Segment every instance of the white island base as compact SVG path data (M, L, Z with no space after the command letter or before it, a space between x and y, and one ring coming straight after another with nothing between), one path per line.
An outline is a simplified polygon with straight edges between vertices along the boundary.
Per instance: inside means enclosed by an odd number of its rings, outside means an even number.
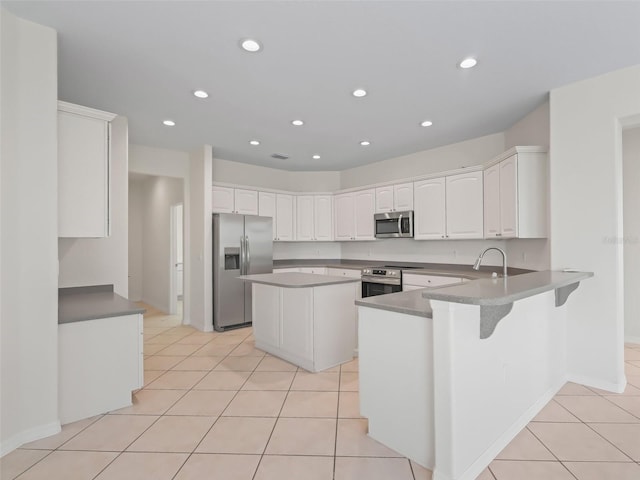
M311 372L322 371L353 359L356 343L356 312L355 301L359 284L359 279L297 273L281 273L277 274L249 275L240 278L252 281L252 320L256 347Z

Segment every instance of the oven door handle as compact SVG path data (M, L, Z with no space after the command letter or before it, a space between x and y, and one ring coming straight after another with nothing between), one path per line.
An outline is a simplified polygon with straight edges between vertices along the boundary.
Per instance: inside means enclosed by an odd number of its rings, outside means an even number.
M360 280L364 283L378 284L391 285L401 285L401 280L398 278L390 278L368 277L362 276Z

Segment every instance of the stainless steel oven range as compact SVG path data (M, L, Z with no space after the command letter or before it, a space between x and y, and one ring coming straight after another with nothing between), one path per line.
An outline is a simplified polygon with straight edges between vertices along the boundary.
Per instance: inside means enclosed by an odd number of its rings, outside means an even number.
M361 270L362 292L362 297L364 298L379 295L400 292L402 291L402 270L414 268L419 268L417 267L392 265L387 265L378 267L369 267Z

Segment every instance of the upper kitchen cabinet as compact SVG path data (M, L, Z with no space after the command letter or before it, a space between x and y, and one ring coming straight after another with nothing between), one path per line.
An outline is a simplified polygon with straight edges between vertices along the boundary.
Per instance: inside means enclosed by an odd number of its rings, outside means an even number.
M335 240L341 241L358 240L375 240L374 226L375 200L375 189L368 189L360 191L336 195L334 198L335 226Z
M276 194L276 213L274 223L274 228L276 233L275 238L276 241L290 241L294 240L294 198L292 195L284 194Z
M543 238L547 236L547 166L546 153L537 147L515 147L504 154L499 161L484 171L484 207L485 223L484 234L486 238Z
M277 239L276 238L276 194L271 192L264 192L260 191L258 195L258 215L273 218L272 228L272 232L273 240Z
M413 182L380 187L375 188L375 213L381 213L395 211L413 210L414 200Z
M58 102L58 237L93 238L108 237L110 233L110 123L117 115L64 102Z
M415 204L414 217L414 238L419 240L432 239L444 239L446 236L446 209L445 205L446 199L446 177L442 177L415 182L414 187Z
M257 191L218 186L214 185L212 188L212 210L216 213L232 213L254 215L258 215L258 193Z
M297 197L296 212L296 240L301 241L329 241L333 240L333 220L332 195L305 195Z
M470 239L483 238L484 229L483 220L483 171L478 171L446 177L446 223L447 227L446 238L451 239Z
M415 182L414 187L415 203L414 218L415 222L414 231L414 238L419 240L442 239L462 239L483 238L483 192L482 171L436 178Z

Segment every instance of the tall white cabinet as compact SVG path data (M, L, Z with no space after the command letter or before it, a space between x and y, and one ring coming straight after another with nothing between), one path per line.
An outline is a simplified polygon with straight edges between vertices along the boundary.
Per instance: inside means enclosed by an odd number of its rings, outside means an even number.
M110 214L110 123L117 115L65 102L58 102L58 237L97 238L110 236L109 218Z
M543 238L547 236L547 168L546 153L529 147L515 147L497 159L495 163L484 171L484 238Z
M331 195L302 195L296 197L296 241L329 241L333 240L333 204Z
M483 238L483 181L482 170L461 174L424 180L414 184L414 219L415 223L414 232L414 238L419 240L440 239L464 239Z
M364 240L375 240L375 234L373 216L375 212L375 189L367 189L359 191L341 194L335 196L335 240L343 241Z

